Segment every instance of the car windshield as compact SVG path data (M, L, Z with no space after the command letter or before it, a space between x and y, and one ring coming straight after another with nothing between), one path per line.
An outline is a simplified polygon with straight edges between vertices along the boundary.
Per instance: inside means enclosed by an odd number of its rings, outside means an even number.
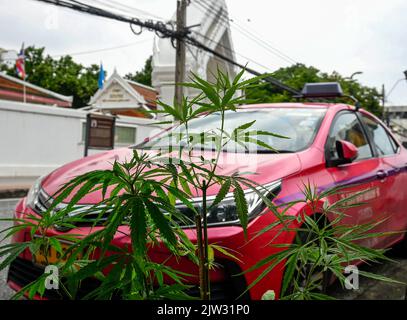
M226 152L251 152L255 153L280 152L296 152L307 148L312 142L325 113L326 109L308 108L270 108L266 109L241 109L236 112L228 110L225 114L225 120L224 131L230 135L235 129L244 124L255 121L247 130L261 132L267 131L279 135L287 137L287 139L270 135L258 135L252 138L262 141L260 143L248 142L249 148L233 141L228 142L222 149ZM188 128L188 135L205 133L210 139L199 140L199 143L194 143L194 148L203 149L214 150L215 146L214 142L211 138L210 133L215 131L220 132L220 115L215 113L190 121ZM171 146L172 149L177 148L186 144L185 136L185 128L182 126L177 126L148 141L133 147L143 149L167 149ZM274 151L266 147L262 142L274 148Z

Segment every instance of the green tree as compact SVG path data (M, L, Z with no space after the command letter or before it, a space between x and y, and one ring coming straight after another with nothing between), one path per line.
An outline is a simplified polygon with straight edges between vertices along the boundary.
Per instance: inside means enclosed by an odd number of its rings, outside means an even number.
M311 66L309 67L302 64L297 64L291 66L279 69L273 73L273 77L294 88L301 90L305 83L314 82L327 82L334 81L340 83L344 92L357 98L361 103L362 107L378 115L381 115L382 109L380 103L380 94L377 89L365 86L354 80L341 76L337 71L330 74L322 72L316 68ZM248 99L255 99L261 102L291 102L297 100L292 95L270 84L265 83L263 86L259 87L249 88L246 92Z
M146 61L144 66L142 70L138 71L134 74L133 73L129 73L125 75L125 79L126 79L150 86L152 85L151 75L152 73L152 56L150 56Z
M44 88L64 95L73 96L73 107L78 108L87 105L91 97L98 90L98 78L99 66L95 64L87 67L73 61L72 57L68 55L55 59L50 56L45 54L45 47L37 48L34 46L30 46L25 49L25 64L27 76L26 81ZM15 68L1 65L0 69L4 71L11 76L15 76Z

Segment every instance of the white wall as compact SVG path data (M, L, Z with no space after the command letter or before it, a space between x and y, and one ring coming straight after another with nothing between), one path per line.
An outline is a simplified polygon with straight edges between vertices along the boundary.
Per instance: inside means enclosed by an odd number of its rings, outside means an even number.
M26 177L43 175L68 162L83 157L84 147L82 140L82 125L86 120L86 112L84 111L32 104L25 104L0 100L0 177ZM136 127L136 143L141 142L153 132L157 132L158 128L152 125L152 121L148 119L137 118L120 116L116 121L117 125ZM90 155L100 150L89 150ZM122 144L115 147L123 147Z

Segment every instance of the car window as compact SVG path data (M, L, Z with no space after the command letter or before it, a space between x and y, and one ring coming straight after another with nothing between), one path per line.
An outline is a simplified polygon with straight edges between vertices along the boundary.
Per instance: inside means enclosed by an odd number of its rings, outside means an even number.
M372 152L367 138L366 137L360 122L354 113L347 113L340 113L336 118L328 138L328 143L327 147L328 155L329 159L333 160L338 158L336 147L336 141L340 140L344 140L350 142L355 145L358 149L358 156L356 160L365 159L372 157Z
M377 151L379 156L391 155L396 153L398 148L397 144L395 142L391 136L386 131L383 126L376 121L370 118L363 115L362 118L366 126L369 135Z
M259 144L251 142L247 143L248 152L297 152L306 148L312 143L322 120L326 113L326 109L312 108L286 108L248 109L242 109L238 111L229 111L225 112L225 116L224 131L230 134L238 127L248 123L253 122L250 128L251 132L271 132L288 138L283 138L271 135L259 135L255 138L261 142L272 146L276 151L268 149ZM202 132L208 134L208 139L195 143L194 148L199 149L199 148L212 150L215 146L210 134L212 132L216 133L220 124L220 113L214 113L209 115L195 119L190 122L188 127L189 135L194 134L200 135ZM186 143L185 138L186 138L185 127L181 126L177 126L170 130L155 138L135 147L147 149L160 149L181 147ZM223 151L228 152L246 152L245 147L231 140L224 146Z

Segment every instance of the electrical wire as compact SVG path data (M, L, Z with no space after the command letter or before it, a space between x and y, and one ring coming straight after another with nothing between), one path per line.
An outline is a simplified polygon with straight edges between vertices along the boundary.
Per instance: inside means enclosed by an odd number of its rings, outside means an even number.
M96 7L74 0L66 1L68 0L34 0L62 7L96 16L112 19L130 24L130 26L136 25L140 27L156 33L160 37L165 38L176 39L179 41L183 41L212 54L215 56L252 74L258 76L263 74L245 66L222 54L212 49L199 41L190 35L190 30L188 29L180 31L175 31L167 26L171 26L171 24L160 21L155 22L151 20L143 21L135 17L127 17ZM291 87L285 84L271 76L269 76L262 79L281 89L296 95L300 93L297 89Z
M213 17L220 20L223 25L229 25L238 32L247 38L263 48L272 54L290 64L297 64L298 62L290 57L286 54L277 48L276 48L253 33L246 28L241 26L234 21L230 21L225 12L223 10L220 17L213 6L204 0L198 1L194 0L193 5L199 10L205 14L207 13Z
M271 72L270 68L248 57L243 55L220 43L196 31L194 31L192 32L200 37L204 38L204 39L213 43L216 43L216 45L233 54L242 58L247 61L249 61L263 68L269 72Z
M210 48L189 35L185 36L185 41L212 54L223 60L241 68L252 74L256 76L261 76L263 74L248 67L243 65L236 62L232 59ZM295 95L300 95L300 92L296 89L286 85L272 76L264 77L263 80L269 82L274 85Z
M272 46L268 43L254 34L250 32L247 28L241 26L234 21L230 21L224 11L222 17L221 15L221 20L229 25L229 21L231 27L243 35L247 38L263 48L272 54L290 64L295 64L298 63L280 50ZM209 5L206 1L202 0L201 2L194 1L198 4L203 8L209 11L212 16L214 17L216 13L214 8Z
M196 1L192 4L198 4L199 6L195 5L195 7L203 13L208 14L213 18L217 20L221 24L224 26L229 27L229 26L247 38L265 49L270 53L290 64L297 63L293 60L290 60L279 53L273 51L269 48L252 37L248 31L236 24L230 24L225 12L221 12L220 16L217 12L216 12L214 8L208 7Z
M128 14L129 12L136 13L139 15L141 14L143 16L151 19L152 18L159 21L164 21L165 19L159 16L155 15L143 10L117 2L112 0L106 1L96 0L92 0L92 1L100 4L115 10L117 10L123 13Z
M86 51L70 53L68 54L61 54L53 55L50 57L56 58L68 55L71 56L83 55L96 53L101 52L108 51L125 48L137 45L150 41L153 41L150 39L145 39L140 41L126 44L121 45L112 47L98 49Z

